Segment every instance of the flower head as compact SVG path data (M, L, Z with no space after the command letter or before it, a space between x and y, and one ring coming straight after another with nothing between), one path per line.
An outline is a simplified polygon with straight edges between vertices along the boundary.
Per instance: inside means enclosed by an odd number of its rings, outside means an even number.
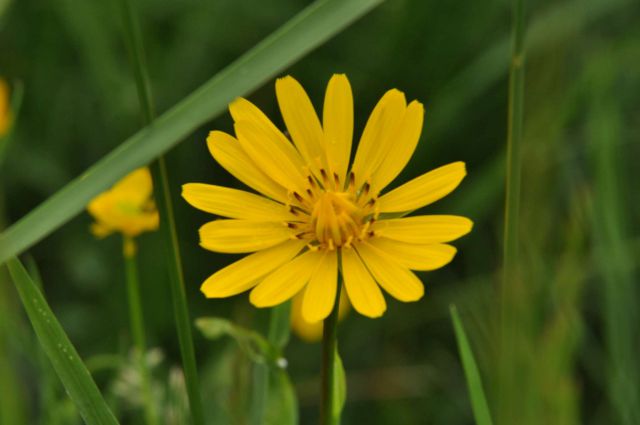
M349 167L353 132L353 100L350 84L345 75L334 75L327 86L321 123L303 87L290 76L276 80L276 92L279 106L292 142L253 104L240 97L230 105L236 137L217 131L210 132L207 142L212 156L234 176L261 194L212 185L193 183L183 185L183 198L197 209L229 218L209 222L200 228L201 246L212 251L230 253L254 253L211 275L200 288L207 297L228 297L251 289L250 300L256 307L270 307L286 301L304 289L302 310L305 321L315 322L326 318L335 304L339 269L349 299L355 310L368 317L380 317L387 308L381 288L400 301L416 301L424 295L423 283L411 270L434 270L452 261L456 248L445 244L471 231L472 222L464 217L441 215L388 218L391 213L406 213L436 201L454 190L466 174L464 163L458 162L438 168L386 193L380 194L406 165L417 145L423 122L423 105L416 101L407 104L403 93L395 89L387 92L376 105L363 131L353 162Z
M9 89L8 85L4 79L0 78L0 137L4 136L8 132L11 122L11 115Z
M143 232L157 230L159 223L159 216L152 195L153 188L151 176L148 168L144 167L135 170L126 176L111 188L99 195L90 202L87 209L96 221L91 225L91 231L96 237L103 238L114 232L122 233L126 238L131 239Z

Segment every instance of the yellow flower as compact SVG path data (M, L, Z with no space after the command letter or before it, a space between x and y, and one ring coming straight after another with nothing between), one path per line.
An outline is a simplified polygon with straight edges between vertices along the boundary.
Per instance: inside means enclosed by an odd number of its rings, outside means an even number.
M381 288L400 301L416 301L424 295L423 283L411 270L434 270L450 262L457 251L447 243L471 231L472 222L462 216L432 215L397 218L398 213L406 213L436 201L454 190L466 174L464 163L456 162L436 169L381 195L385 188L407 164L418 142L423 122L423 105L416 101L407 104L403 93L395 89L387 92L375 107L364 129L353 163L349 168L353 128L353 102L350 84L345 75L334 75L327 86L321 123L305 91L291 76L276 80L276 95L292 143L256 106L241 97L230 104L236 137L217 131L210 132L207 142L212 156L234 176L264 196L225 187L196 183L185 184L182 189L185 200L198 209L228 218L209 222L200 228L201 246L212 251L228 253L254 253L211 275L200 288L207 297L228 297L251 289L250 300L256 307L269 307L282 303L304 289L302 311L305 321L316 322L327 317L335 304L339 269L348 298L356 311L368 317L380 317L387 308Z
M159 223L159 216L152 195L153 188L151 176L148 168L144 167L135 170L126 176L109 190L99 195L90 202L87 208L96 221L91 227L92 233L97 237L102 238L114 232L121 232L128 240L143 232L157 230Z
M9 87L6 81L0 78L0 137L4 136L8 132L11 122L10 98L9 93Z
M322 338L323 330L323 321L311 322L307 322L303 316L303 306L304 292L300 291L293 299L291 309L291 330L301 339L308 342L317 342ZM342 320L351 308L343 287L341 293L339 304L338 316L338 320Z

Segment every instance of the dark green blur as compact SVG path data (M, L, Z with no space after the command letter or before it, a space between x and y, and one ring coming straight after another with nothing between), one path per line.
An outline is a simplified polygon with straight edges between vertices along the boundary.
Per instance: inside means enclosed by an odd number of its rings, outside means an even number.
M640 152L640 5L629 0L526 1L526 40L525 103L518 277L507 292L513 338L507 349L500 346L500 305L510 19L511 2L390 0L288 70L306 87L318 111L331 73L347 73L354 89L357 135L377 100L388 88L397 88L426 105L425 126L418 149L398 183L451 161L466 161L469 174L457 191L422 212L462 214L475 220L474 232L455 243L460 251L452 264L439 271L421 274L428 290L418 303L403 304L388 298L388 312L374 321L351 313L339 327L339 350L347 375L348 395L342 424L473 424L471 405L448 311L451 303L457 304L479 366L495 423L502 425L639 424L640 420L639 320L640 198L637 162ZM140 107L124 41L117 1L0 1L0 77L23 84L24 96L12 143L0 168L0 224L15 222L141 127ZM52 308L123 424L141 424L143 417L130 392L125 373L132 366L124 268L119 237L96 241L88 230L91 219L83 213L31 249ZM159 113L165 111L308 4L305 0L137 1L153 92ZM183 182L206 182L230 186L239 185L209 156L204 139L210 129L231 130L231 120L227 113L190 136L166 156L173 192L191 317L221 316L266 334L268 313L249 306L247 294L227 300L206 300L198 290L205 277L239 257L211 253L198 246L197 229L211 217L188 206L179 196ZM40 351L11 282L0 269L0 425L73 424L80 421ZM173 368L181 363L160 234L148 234L139 239L139 263L148 345L163 351L153 374L166 407L173 406L166 423L180 424L183 388ZM204 404L210 423L245 424L252 372L250 356L229 339L207 340L194 328ZM301 424L316 423L319 398L320 344L305 344L293 336L285 351L289 373L298 393ZM281 126L272 82L248 97ZM498 391L501 373L509 376L509 389Z

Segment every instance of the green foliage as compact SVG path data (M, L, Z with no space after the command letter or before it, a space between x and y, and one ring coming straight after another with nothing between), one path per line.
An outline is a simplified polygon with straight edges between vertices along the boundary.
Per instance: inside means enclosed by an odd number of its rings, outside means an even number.
M492 425L493 423L485 395L480 374L461 319L455 306L451 304L450 309L451 320L452 320L458 346L464 369L474 414L476 425Z
M458 255L445 269L420 275L426 285L426 296L417 303L399 303L388 298L388 311L381 320L367 320L352 312L340 323L340 353L349 383L349 396L342 412L343 423L464 425L473 421L466 396L465 377L451 329L448 306L454 302L465 314L465 329L496 425L592 425L638 422L637 298L640 196L635 189L640 82L640 8L631 0L575 0L526 2L526 72L523 131L520 223L515 230L519 250L517 274L505 299L497 297L505 184L505 146L510 37L510 2L390 0L331 41L327 40L379 2L334 0L317 3L297 16L306 3L296 0L258 2L137 1L152 90L162 118L139 133L139 104L122 40L122 26L114 2L61 2L0 2L0 74L10 82L22 81L25 94L9 147L3 147L0 183L0 258L7 259L28 248L42 269L48 301L92 372L115 415L124 423L139 425L140 410L112 390L130 363L120 244L112 238L97 242L87 231L89 219L79 214L87 200L134 167L165 153L184 263L186 296L191 317L224 317L207 325L216 339L194 335L207 423L246 424L250 415L276 423L317 423L320 348L288 335L287 312L254 310L243 295L225 300L205 299L198 289L205 278L238 257L213 254L198 247L197 229L212 217L191 209L177 197L181 183L194 182L237 185L208 155L204 141L209 130L232 131L225 105L235 96L245 95L281 126L272 84L274 76L290 73L302 82L319 111L327 79L335 72L346 72L354 88L357 136L376 101L385 90L396 87L426 105L425 128L414 158L391 188L435 166L460 159L467 163L468 176L456 193L419 213L462 214L474 219L474 232L456 244ZM9 279L0 272L0 423L80 424L77 411L34 338ZM167 359L154 370L156 390L174 383L161 401L178 406L172 424L185 423L187 408L161 239L148 234L139 240L141 298L151 347L160 347ZM510 304L512 332L505 355L499 342L501 304ZM510 376L506 391L498 392L500 377ZM282 357L288 361L287 370L272 366ZM254 410L259 395L267 408Z
M100 425L119 424L107 405L83 362L36 285L18 259L11 259L8 263L9 270L26 311L42 347L51 362L59 377L84 420L88 425Z
M333 385L334 385L332 405L332 415L336 424L340 425L340 418L346 402L347 396L347 390L346 375L343 364L337 349L336 347L335 358L334 356L335 363L333 371L334 371Z

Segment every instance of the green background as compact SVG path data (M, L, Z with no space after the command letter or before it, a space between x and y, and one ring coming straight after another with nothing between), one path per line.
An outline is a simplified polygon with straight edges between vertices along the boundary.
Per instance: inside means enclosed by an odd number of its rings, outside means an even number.
M352 312L339 327L339 348L347 373L348 395L343 424L473 424L471 408L448 311L450 302L459 307L478 361L495 422L506 424L640 424L640 383L637 359L630 354L639 352L638 279L640 212L637 163L640 153L640 4L625 0L527 1L527 43L520 248L520 278L502 292L500 279L509 52L510 2L390 0L285 71L302 82L319 110L327 81L333 73L347 73L354 91L357 135L381 94L394 87L425 104L425 125L418 149L397 183L457 159L467 162L468 176L453 194L422 212L462 214L476 222L473 232L454 244L460 249L453 263L441 270L422 274L427 295L417 303L403 304L388 298L388 311L381 319L369 320ZM0 75L24 86L24 101L1 173L7 223L18 220L137 130L142 124L136 89L122 37L122 25L116 2L61 1L41 2L28 0L7 4L0 18ZM124 423L136 424L140 417L126 391L116 384L122 372L110 355L126 356L130 341L120 241L116 236L97 242L89 232L90 217L83 213L28 251L38 265L50 304L80 353L94 368L94 376ZM309 4L303 1L137 1L151 82L158 111L166 110ZM231 116L224 114L184 140L167 155L192 318L223 315L244 326L264 331L268 313L251 308L245 294L226 300L206 300L198 290L205 277L239 257L210 253L198 247L197 228L212 218L188 206L179 196L181 183L204 182L240 187L209 155L204 141L209 130L231 131ZM52 423L38 406L58 406L62 423L79 421L59 388L48 405L42 390L43 375L36 343L13 288L3 277L0 289L3 326L1 366L14 391L0 395L16 412L0 417L7 423ZM250 363L230 340L208 341L195 331L205 409L221 423L245 423ZM163 383L180 360L160 234L140 237L140 269L149 344L165 354L154 375ZM321 346L292 339L285 353L299 398L301 423L315 423ZM499 294L504 292L515 330L508 350L499 350ZM248 97L282 127L272 81ZM497 384L501 373L513 387L500 395Z

